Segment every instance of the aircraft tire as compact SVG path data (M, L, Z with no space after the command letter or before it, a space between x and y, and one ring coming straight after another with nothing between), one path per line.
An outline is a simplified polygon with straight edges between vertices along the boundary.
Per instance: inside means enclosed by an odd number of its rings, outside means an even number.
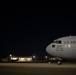
M60 61L57 61L57 64L60 65L62 64L62 61L58 60Z

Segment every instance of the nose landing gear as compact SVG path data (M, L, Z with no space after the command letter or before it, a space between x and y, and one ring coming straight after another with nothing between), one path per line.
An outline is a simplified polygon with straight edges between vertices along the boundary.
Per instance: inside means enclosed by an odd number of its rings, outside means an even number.
M57 58L57 64L60 65L62 64L62 59L61 58Z
M57 63L59 65L63 64L62 63L62 60L58 60Z

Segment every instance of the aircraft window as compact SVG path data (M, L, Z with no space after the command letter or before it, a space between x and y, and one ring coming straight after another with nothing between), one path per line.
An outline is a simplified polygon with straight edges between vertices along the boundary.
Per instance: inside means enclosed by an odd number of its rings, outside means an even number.
M73 43L72 40L71 43Z
M61 41L59 39L58 44L61 44Z
M72 42L75 43L75 41Z
M74 43L76 43L76 41L71 41L72 45Z
M53 49L55 46L56 45L52 45Z
M69 44L69 41L66 42Z

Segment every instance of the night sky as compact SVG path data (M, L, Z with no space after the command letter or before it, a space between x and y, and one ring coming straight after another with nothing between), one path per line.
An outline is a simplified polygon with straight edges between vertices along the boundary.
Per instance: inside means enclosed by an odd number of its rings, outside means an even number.
M12 54L18 56L37 55L41 56L48 55L46 51L46 49L47 45L51 43L54 39L65 36L74 35L76 35L76 6L73 4L56 3L52 2L54 3L38 4L28 4L30 3L22 4L16 4L18 5L14 4L15 5L7 4L0 7L1 8L0 11L0 58L2 57L9 56L7 55Z

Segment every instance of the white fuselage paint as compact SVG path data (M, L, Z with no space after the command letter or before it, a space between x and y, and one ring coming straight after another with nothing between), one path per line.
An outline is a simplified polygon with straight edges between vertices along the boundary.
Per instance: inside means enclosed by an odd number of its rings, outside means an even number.
M55 40L50 44L48 45L46 49L47 53L51 54L50 55L62 58L72 59L76 59L76 36L68 36L66 37L62 37ZM58 42L59 42L59 43L58 44Z

